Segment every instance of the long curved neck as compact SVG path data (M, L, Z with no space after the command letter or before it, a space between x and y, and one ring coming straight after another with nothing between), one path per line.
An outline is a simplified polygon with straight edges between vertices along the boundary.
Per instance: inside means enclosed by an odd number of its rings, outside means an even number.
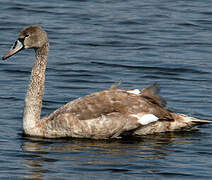
M25 99L25 103L23 117L23 127L24 131L28 134L32 129L36 127L40 121L41 112L42 104L42 98L44 93L45 73L47 61L48 52L49 48L49 44L47 41L42 47L35 49L35 60L33 68L31 74L30 82L26 97Z

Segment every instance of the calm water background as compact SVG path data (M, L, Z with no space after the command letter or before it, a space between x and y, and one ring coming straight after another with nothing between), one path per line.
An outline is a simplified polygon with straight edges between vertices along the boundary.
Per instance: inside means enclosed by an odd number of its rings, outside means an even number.
M48 33L51 45L46 78L46 88L43 105L43 115L49 113L67 102L79 97L108 88L114 83L123 80L122 88L143 88L156 81L161 84L162 94L168 101L168 106L174 111L188 114L203 119L211 119L212 95L212 2L205 0L188 1L148 0L121 0L75 0L71 1L65 0L48 0L44 1L32 0L0 0L0 53L2 57L11 45L15 41L20 30L28 25L37 24L43 27ZM88 180L99 179L103 180L124 179L208 179L212 179L212 125L205 125L197 129L186 132L168 133L134 139L102 141L69 139L50 140L25 137L22 134L22 117L23 105L34 56L33 50L28 50L15 55L7 61L0 64L0 179L65 179Z

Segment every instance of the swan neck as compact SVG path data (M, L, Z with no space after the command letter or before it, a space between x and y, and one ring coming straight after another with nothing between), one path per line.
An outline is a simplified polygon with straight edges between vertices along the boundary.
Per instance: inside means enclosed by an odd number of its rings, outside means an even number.
M47 61L48 52L49 48L49 44L47 41L47 43L42 46L42 47L35 49L35 60L34 65L32 69L29 86L25 100L25 104L23 116L23 128L26 134L30 134L30 132L38 126L40 122L41 111L42 107L42 98L44 93L45 73Z

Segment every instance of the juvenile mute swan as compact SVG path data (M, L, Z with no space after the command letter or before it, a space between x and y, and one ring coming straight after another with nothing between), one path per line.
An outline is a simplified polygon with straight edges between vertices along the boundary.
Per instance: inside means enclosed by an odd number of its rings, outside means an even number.
M94 93L68 103L41 119L42 98L44 91L45 72L49 47L49 43L46 32L39 26L34 25L26 28L21 31L16 42L3 58L4 60L22 50L32 48L35 50L35 62L31 74L30 82L25 101L23 117L23 130L26 135L50 138L68 137L87 138L99 139L118 138L126 136L135 136L170 131L179 130L186 127L191 127L197 124L207 123L211 121L201 120L181 114L172 113L165 108L166 103L162 97L158 96L159 90L159 85L155 84L152 85L148 88L141 90L136 89L126 90L118 89L118 86L113 86L109 89L104 91Z

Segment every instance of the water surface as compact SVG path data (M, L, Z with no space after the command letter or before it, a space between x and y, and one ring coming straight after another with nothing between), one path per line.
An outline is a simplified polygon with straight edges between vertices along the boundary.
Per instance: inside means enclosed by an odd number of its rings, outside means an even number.
M202 119L211 120L212 92L212 66L211 62L212 46L212 13L210 1L157 1L153 0L147 1L134 0L130 1L108 0L82 0L76 1L60 0L33 1L21 0L16 1L0 0L0 33L0 47L1 57L8 50L17 37L20 30L29 25L36 24L42 26L47 32L51 45L46 77L46 87L42 111L43 115L51 112L62 105L74 99L91 93L109 88L112 84L123 80L122 88L144 88L154 82L160 82L162 90L162 94L168 101L168 107L177 112L187 114ZM0 179L84 179L99 179L103 180L118 179L212 179L212 155L211 151L212 143L212 125L207 125L186 132L168 133L132 139L100 141L93 140L63 139L54 140L25 137L22 133L22 114L25 96L34 56L33 50L28 50L20 53L0 64L0 137Z

